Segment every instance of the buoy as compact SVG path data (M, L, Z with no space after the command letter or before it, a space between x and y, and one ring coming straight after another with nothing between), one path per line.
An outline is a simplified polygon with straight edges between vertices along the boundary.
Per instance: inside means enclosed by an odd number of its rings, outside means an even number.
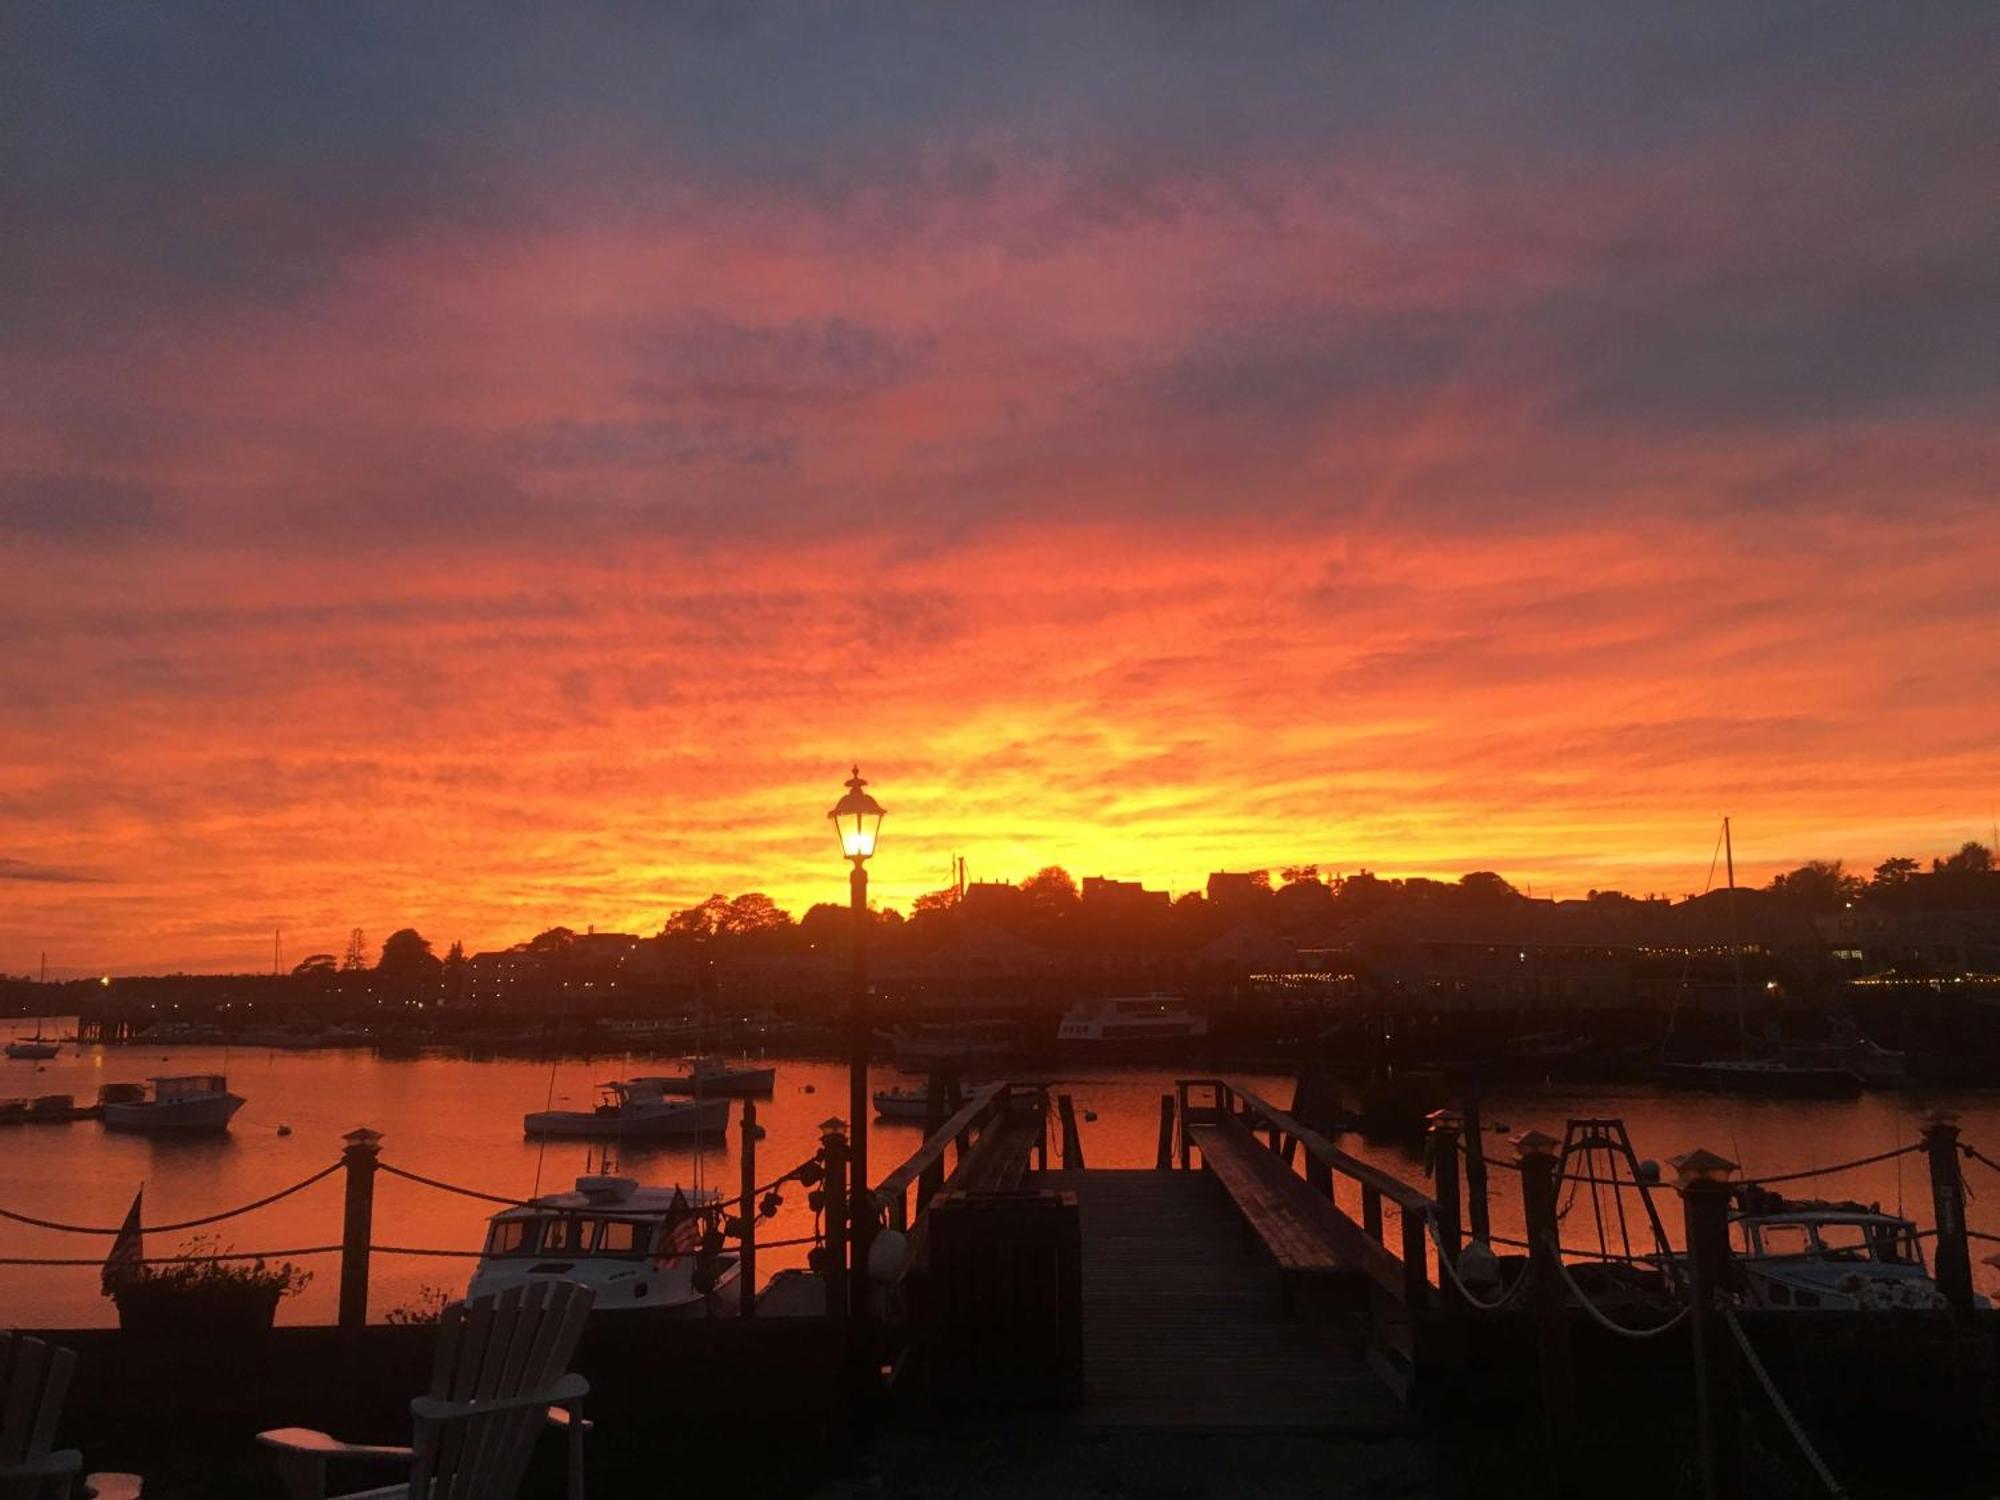
M280 1124L276 1130L276 1134L281 1137L288 1137L293 1133L291 1127L287 1124Z
M1098 1118L1097 1113L1091 1110L1085 1110L1083 1117L1086 1122L1096 1122Z
M761 1140L765 1138L767 1133L765 1129L762 1125L754 1124L749 1127L750 1135L753 1140Z
M812 1094L816 1093L816 1086L810 1083L806 1083L803 1087L802 1091L807 1094Z
M1635 1175L1640 1182L1652 1183L1658 1181L1660 1177L1660 1166L1656 1160L1644 1159L1637 1163Z
M867 1274L879 1286L892 1287L899 1283L908 1269L910 1258L910 1245L906 1234L892 1229L877 1231L870 1241L866 1264Z

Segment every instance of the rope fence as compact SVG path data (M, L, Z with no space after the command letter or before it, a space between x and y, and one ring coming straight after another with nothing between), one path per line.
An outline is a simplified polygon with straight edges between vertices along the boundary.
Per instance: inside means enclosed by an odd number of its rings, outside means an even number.
M140 1226L140 1233L165 1233L205 1226L243 1215L275 1203L304 1190L340 1170L343 1164L338 1160L325 1168L295 1184L247 1204L226 1211L178 1222ZM0 1209L0 1218L40 1228L76 1234L103 1236L116 1236L124 1232L123 1226L85 1226L44 1219Z
M1692 1313L1692 1304L1684 1304L1665 1322L1645 1328L1636 1328L1616 1322L1596 1306L1565 1263L1558 1245L1552 1260L1575 1300L1596 1323L1615 1335L1636 1340L1645 1340L1660 1336L1674 1329Z
M1847 1493L1830 1471L1772 1380L1742 1327L1733 1309L1724 1308L1722 1313L1746 1362L1805 1458L1830 1495L1845 1500Z

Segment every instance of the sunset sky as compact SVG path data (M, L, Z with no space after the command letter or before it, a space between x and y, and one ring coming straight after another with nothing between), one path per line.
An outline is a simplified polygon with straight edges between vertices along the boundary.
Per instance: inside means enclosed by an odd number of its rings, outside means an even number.
M1184 891L1215 870L1297 863L1445 876L1488 867L1542 893L1697 891L1725 811L1750 879L1818 855L1862 865L1986 837L2000 784L2000 7L1966 6L711 5L77 4L8 7L0 66L0 972L262 968L281 927L288 961L412 923L440 945L502 946L556 922L644 931L713 891L767 890L795 910L846 891L824 814L856 759L890 811L873 875L883 901L904 907L963 853L974 878L1019 878L1050 862Z

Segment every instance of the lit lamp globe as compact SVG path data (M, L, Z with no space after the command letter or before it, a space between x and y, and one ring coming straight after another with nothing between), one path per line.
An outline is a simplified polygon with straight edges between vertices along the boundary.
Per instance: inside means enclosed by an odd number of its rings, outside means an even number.
M864 790L868 782L859 775L857 765L846 783L848 790L829 812L843 856L859 866L874 853L880 823L886 810Z

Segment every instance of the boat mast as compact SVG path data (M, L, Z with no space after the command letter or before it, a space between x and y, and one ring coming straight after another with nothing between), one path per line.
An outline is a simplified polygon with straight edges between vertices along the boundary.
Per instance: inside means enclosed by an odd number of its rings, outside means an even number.
M1728 919L1727 930L1731 951L1734 999L1739 1032L1739 1056L1747 1056L1747 1034L1744 1018L1742 980L1741 951L1737 924L1733 856L1733 845L1730 817L1724 816L1723 827L1728 887Z

